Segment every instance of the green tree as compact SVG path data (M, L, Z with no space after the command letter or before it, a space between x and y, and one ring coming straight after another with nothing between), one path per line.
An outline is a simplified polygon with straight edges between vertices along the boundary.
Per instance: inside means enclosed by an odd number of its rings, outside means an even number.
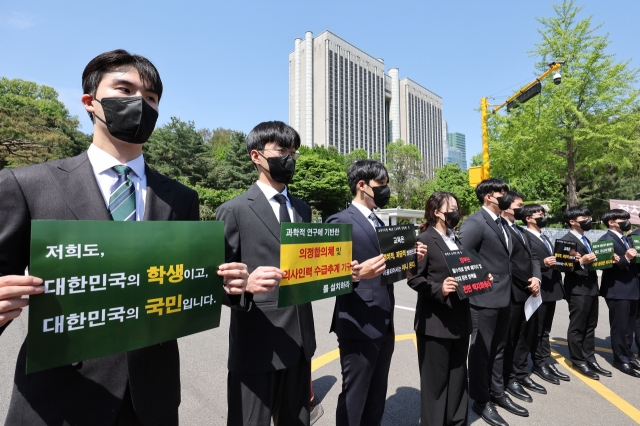
M344 155L345 166L347 170L352 164L358 161L370 159L368 155L367 151L361 148L358 148L349 153Z
M324 220L331 215L345 208L347 202L351 199L351 195L344 166L344 161L342 157L337 151L317 146L312 149L301 147L301 156L296 162L296 171L289 187L290 192L304 201L311 207L321 213Z
M447 164L441 168L436 169L434 179L430 181L432 189L432 192L428 194L430 196L433 191L444 191L453 193L458 199L460 203L460 211L461 215L466 216L476 211L480 207L473 187L469 186L468 175L465 171L461 170L458 164Z
M258 174L247 150L246 141L246 135L238 131L232 131L229 143L224 152L224 159L218 163L218 167L216 171L217 177L212 187L220 189L226 189L230 188L239 189L247 189L257 180Z
M387 145L387 158L386 167L390 175L389 185L392 191L396 193L399 205L406 208L411 204L411 195L414 189L418 184L421 177L420 166L422 160L419 150L417 146L406 143L400 139Z
M185 122L176 117L171 117L171 121L163 126L156 128L149 140L144 145L143 151L147 162L159 172L182 183L187 183L193 186L206 180L210 163L211 155L201 136L195 129L195 124L191 121Z
M542 190L554 192L559 181L563 188L555 197L564 197L567 206L579 204L582 192L594 190L599 185L581 188L581 183L588 179L593 170L608 171L613 174L638 173L640 146L638 135L640 89L635 88L639 69L631 68L628 61L617 62L614 55L606 52L610 42L607 35L597 35L601 25L593 26L590 17L579 20L577 16L583 7L576 7L575 2L565 0L562 5L554 7L557 16L537 19L543 26L539 31L543 39L532 54L540 58L538 72L546 71L548 62L560 59L568 60L562 68L562 84L555 87L550 79L544 79L542 94L506 115L495 115L490 124L492 174L512 181L519 176L530 175L529 181L539 185L543 179L550 179L551 185ZM541 174L540 169L546 169L551 176ZM608 194L598 194L599 198L608 198Z
M197 184L194 188L197 192L199 197L200 209L200 220L215 220L215 213L218 207L225 202L230 200L241 194L245 190L241 189L214 189L203 187Z
M2 77L0 81L0 169L8 165L12 167L39 163L78 154L88 147L91 138L78 130L79 124L77 118L70 116L63 103L58 100L58 94L53 88L18 79L9 79Z
M483 157L482 152L480 152L472 157L470 167L482 166L483 162Z

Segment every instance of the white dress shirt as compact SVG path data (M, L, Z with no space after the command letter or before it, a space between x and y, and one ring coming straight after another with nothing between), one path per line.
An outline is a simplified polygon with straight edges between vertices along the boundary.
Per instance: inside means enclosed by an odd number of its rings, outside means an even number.
M485 206L482 206L483 209L489 213L493 220L495 222L498 217L497 215ZM502 227L503 233L507 246L509 245L509 238L506 230L504 225L504 221L502 222L503 226Z
M553 247L551 247L551 243L543 238L541 233L527 227L526 230L530 233L538 238L548 250L552 251L551 252L550 256L553 256Z
M454 250L459 250L459 249L455 242L455 236L451 230L447 228L447 235L443 234L440 230L434 227L434 228L440 235L443 239L448 248L453 251Z
M626 249L628 245L629 249L631 247L626 240L624 235L614 230L609 228L609 232L610 231L616 235L621 241L623 245Z
M111 189L118 179L118 174L111 168L123 164L106 152L96 146L91 144L87 152L88 157L94 172L95 177L104 199L108 210L109 201L111 194ZM124 164L129 167L133 172L129 175L135 188L136 204L136 221L142 221L144 217L145 206L146 200L147 184L144 159L142 153L140 156Z
M372 210L365 206L361 204L356 202L352 202L352 205L358 209L367 219L374 229L377 227L375 222L368 217L374 212Z
M276 194L281 194L285 196L286 200L286 205L292 222L295 222L293 211L288 194L286 186L281 193L274 188L258 180L256 183L263 193L269 202L274 212L276 218L280 223L280 217L279 213L280 209L280 203L274 198Z

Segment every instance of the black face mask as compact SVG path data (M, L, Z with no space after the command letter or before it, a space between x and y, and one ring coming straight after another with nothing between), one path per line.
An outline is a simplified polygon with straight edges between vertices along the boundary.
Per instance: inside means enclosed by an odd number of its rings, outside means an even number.
M260 166L265 170L270 173L272 179L277 182L286 184L290 184L295 171L295 164L296 160L289 154L282 157L264 157L264 155L260 154L266 159L269 166L268 170L261 165Z
M391 194L391 192L388 185L373 187L367 184L372 189L374 194L372 198L373 198L375 205L379 208L384 208L389 201Z
M136 144L141 144L146 142L153 132L158 116L158 112L154 109L140 96L133 96L131 97L103 98L101 101L94 98L97 102L101 104L105 118L103 119L99 117L94 113L93 115L107 126L107 129L112 136L123 141Z
M535 218L536 225L540 228L542 228L546 227L547 223L547 218L545 217L537 217L539 218Z
M499 197L495 197L498 202L497 204L500 210L502 211L510 209L511 205L511 201L508 200L506 196L501 196Z
M583 221L579 221L578 223L580 227L583 231L588 231L592 229L592 219L590 218L588 219Z
M626 221L620 222L618 224L623 232L629 231L631 228L631 224L629 220L624 220Z
M514 213L514 218L517 220L523 221L524 220L524 216L522 212L523 208L515 208L513 209Z
M445 217L445 223L448 228L452 229L456 227L460 221L460 215L459 211L452 211L454 212L450 212L444 213Z

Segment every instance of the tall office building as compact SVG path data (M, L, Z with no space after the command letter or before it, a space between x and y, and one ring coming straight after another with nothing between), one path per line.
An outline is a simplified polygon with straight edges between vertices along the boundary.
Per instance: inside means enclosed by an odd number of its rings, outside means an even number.
M444 162L446 164L458 163L463 172L467 170L466 153L466 148L465 135L460 133L447 133L446 141L445 145Z
M408 78L399 79L399 69L391 68L386 75L384 61L368 54L330 32L326 31L314 38L312 32L307 32L304 39L295 39L295 50L289 54L289 87L290 123L300 134L304 145L311 147L315 145L336 147L340 153L348 153L359 148L364 149L370 155L379 152L382 161L386 161L386 147L389 142L401 139L418 147L423 159L422 170L429 176L433 176L433 169L443 165L442 98Z

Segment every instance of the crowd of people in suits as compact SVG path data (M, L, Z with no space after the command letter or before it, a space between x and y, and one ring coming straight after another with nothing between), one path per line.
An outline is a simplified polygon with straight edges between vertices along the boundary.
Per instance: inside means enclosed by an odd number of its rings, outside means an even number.
M458 236L453 232L462 220L456 195L438 190L428 198L416 248L419 271L407 283L417 294L415 325L421 389L421 425L467 425L468 401L472 399L472 409L491 425L506 425L495 406L521 416L530 415L509 396L531 403L531 393L547 393L544 387L531 379L531 373L552 385L571 379L552 362L549 337L557 301L567 299L571 316L567 337L573 368L591 379L612 375L595 361L595 330L598 320L598 277L589 266L596 258L584 233L591 225L591 212L580 206L567 209L562 220L571 229L564 238L577 244L575 268L563 277L556 269L552 243L542 232L547 220L543 205L523 203L523 197L496 178L479 183L475 191L482 208L464 220ZM143 162L142 146L155 127L163 85L156 67L146 58L119 49L96 56L83 71L83 103L94 124L93 144L79 156L33 166L0 171L0 335L29 302L25 296L42 294L42 279L23 275L29 263L30 220L199 220L198 199L196 192L156 172ZM286 190L295 170L300 138L296 130L279 121L258 124L247 136L247 150L260 178L248 191L218 207L217 219L224 222L226 263L218 269L224 285L224 304L231 308L227 384L227 425L309 425L318 406L311 386L311 360L317 347L311 302L278 309L278 286L285 273L279 268L280 224L284 222L311 222L311 208ZM389 174L382 163L364 159L351 165L347 178L353 199L346 209L328 218L326 222L353 225L352 293L337 296L330 329L337 336L343 380L334 422L338 425L381 425L394 346L394 286L380 283L386 264L374 229L385 224L374 213L390 201ZM180 365L176 341L25 375L26 339L18 357L6 425L90 424L95 425L179 425ZM638 271L632 261L637 254L624 233L630 230L629 213L614 209L601 217L609 231L603 238L615 240L615 266L603 272L600 292L609 307L614 368L638 378L640 367L631 349L638 321ZM463 249L475 250L489 273L493 291L462 299L442 253ZM530 320L525 319L524 303L531 296L542 296L542 303ZM114 196L114 190L128 187L135 204ZM533 371L528 370L528 356L533 360Z

